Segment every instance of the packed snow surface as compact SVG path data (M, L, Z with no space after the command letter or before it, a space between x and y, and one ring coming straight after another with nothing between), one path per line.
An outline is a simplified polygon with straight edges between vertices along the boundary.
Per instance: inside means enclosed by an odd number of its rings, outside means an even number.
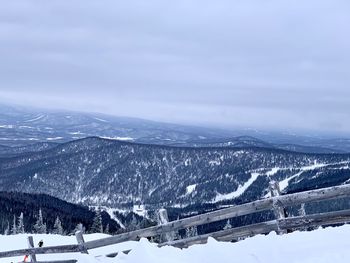
M350 162L346 161L343 161L345 162L329 163L316 163L316 161L313 165L302 167L300 168L300 172L283 180L284 181L279 182L280 190L282 191L288 187L290 181L296 177L300 176L303 172L325 167L333 165L347 164Z
M295 232L290 234L279 236L274 233L265 236L261 235L235 243L218 242L213 239L209 239L207 244L203 245L195 245L183 250L171 247L164 247L160 248L144 239L139 242L127 242L120 244L101 248L93 250L89 250L89 255L83 255L79 253L43 255L37 255L37 260L51 260L78 259L78 263L93 263L104 262L127 263L212 263L220 262L221 263L275 263L311 263L315 262L320 263L342 263L349 262L350 252L348 242L350 234L350 225L345 225L340 227L321 229L310 232ZM0 251L5 251L27 247L26 235L16 235L12 236L0 236ZM39 235L34 235L35 245L41 238L44 242L44 246L76 244L75 236ZM100 234L84 235L85 241L106 237L106 235ZM18 262L24 259L22 257L0 259L0 263ZM131 249L129 254L120 253L114 258L108 258L104 255L119 251L123 251Z
M190 194L195 191L197 184L192 184L194 185L190 185L186 187L186 194Z
M108 123L108 121L100 118L94 117L95 120L102 122Z
M47 138L45 139L49 141L60 140L64 138L62 137L53 137L51 138Z
M243 194L253 183L260 175L259 173L251 173L251 178L246 182L242 185L240 185L236 191L226 194L217 194L216 198L213 200L216 202L235 198Z
M9 129L11 129L15 127L12 125L0 125L0 128Z
M45 115L40 115L32 119L24 121L25 122L34 122L39 120L45 117Z

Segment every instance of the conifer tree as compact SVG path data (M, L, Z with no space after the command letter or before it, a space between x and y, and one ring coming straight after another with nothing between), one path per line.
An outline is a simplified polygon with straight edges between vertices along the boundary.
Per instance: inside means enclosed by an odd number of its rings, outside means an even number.
M24 224L23 217L23 213L22 211L19 217L18 217L17 232L20 234L24 234Z
M180 238L180 236L179 231L174 231L174 236L173 240L179 240Z
M228 219L226 223L226 224L223 229L225 230L228 229L232 228L232 226L229 219Z
M17 233L17 226L16 221L16 217L14 214L13 221L11 232L12 235L16 235Z
M132 219L128 226L128 230L130 231L134 231L140 229L140 224L139 224L137 219L135 215L136 214L132 214Z
M105 228L104 234L105 233L106 234L110 234L109 224L107 224Z
M93 220L93 224L91 228L91 232L94 233L103 233L102 218L101 214L101 210L99 209L98 209L95 214L95 216Z
M24 234L25 233L24 224L24 219L23 212L21 212L20 216L18 218L17 232L21 234Z
M54 225L53 230L53 232L51 233L59 235L63 235L64 232L63 229L61 221L57 215Z
M198 227L194 226L192 227L186 228L186 238L194 237L198 235L197 228Z
M4 235L9 235L10 233L10 226L8 221L7 220L7 225L4 231Z
M40 208L39 211L38 218L34 226L34 229L35 233L42 234L46 234L47 231L46 224L44 224L43 219L42 212Z

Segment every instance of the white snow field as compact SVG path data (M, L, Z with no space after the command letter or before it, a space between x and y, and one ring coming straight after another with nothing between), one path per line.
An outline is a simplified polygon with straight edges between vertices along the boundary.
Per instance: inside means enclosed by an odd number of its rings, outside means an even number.
M295 232L290 234L279 236L274 233L265 236L261 235L235 243L230 243L218 242L213 239L209 239L207 244L203 245L195 245L187 249L182 250L171 247L166 247L160 248L144 239L139 242L130 242L88 251L89 255L76 254L46 255L38 255L36 260L49 260L78 259L79 263L113 262L120 263L215 263L274 263L285 263L289 262L294 263L341 263L350 262L350 250L349 245L350 229L350 225L345 225L340 227L329 227L325 229L320 229L310 232ZM0 236L0 251L4 251L23 248L27 248L26 235L16 235L14 236ZM75 244L75 236L66 237L51 235L34 235L34 241L37 243L40 239L44 239L44 245L48 246L52 245ZM103 255L127 249L133 249L128 255L121 253L115 258L108 258ZM0 262L4 262L8 263L22 261L23 257L0 259ZM102 234L84 235L85 240L90 240L107 236Z

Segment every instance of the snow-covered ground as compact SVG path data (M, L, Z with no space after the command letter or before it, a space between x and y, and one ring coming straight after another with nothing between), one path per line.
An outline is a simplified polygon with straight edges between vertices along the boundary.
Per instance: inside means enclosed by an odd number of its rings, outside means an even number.
M217 194L217 195L214 200L214 202L218 202L235 198L243 194L253 183L260 175L259 173L251 173L251 178L242 185L239 186L235 191L228 194Z
M208 243L204 245L196 245L184 250L171 247L166 247L160 248L144 239L139 242L130 242L93 250L91 250L89 255L76 254L54 255L38 255L37 260L49 260L78 259L80 263L114 262L119 263L215 263L236 263L234 262L245 263L285 263L289 262L298 263L342 263L349 262L350 256L349 242L350 230L350 224L345 226L332 228L320 229L310 232L295 232L290 234L279 236L274 233L272 233L267 236L258 236L241 241L237 243L230 243L218 242L213 239L209 239ZM0 236L0 251L24 248L27 246L26 239L26 235L17 235L15 236ZM75 244L75 237L64 237L52 235L34 235L34 239L36 243L42 238L46 246L52 245ZM106 254L127 249L133 249L128 255L121 253L116 258L108 258L104 256ZM86 240L90 240L106 236L101 234L84 235ZM0 259L0 262L18 262L24 258L18 258L12 259Z

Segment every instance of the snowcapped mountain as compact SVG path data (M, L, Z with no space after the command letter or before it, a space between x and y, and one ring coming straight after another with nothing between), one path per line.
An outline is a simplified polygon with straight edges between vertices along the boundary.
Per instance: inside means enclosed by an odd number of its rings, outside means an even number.
M167 144L177 143L178 144L183 144L190 140L194 140L210 138L223 138L228 136L232 133L216 129L205 129L194 127L156 122L134 118L120 117L98 114L63 111L56 111L42 110L0 105L0 145L13 146L21 146L35 143L36 142L65 142L91 136L98 136L104 138L119 140L134 141L142 143Z
M0 190L22 191L32 193L45 193L71 202L112 207L130 206L132 202L138 201L152 207L166 206L181 207L192 204L223 202L239 203L258 199L268 195L268 184L270 180L279 181L284 192L292 192L342 184L350 182L350 154L306 154L266 148L192 147L177 147L150 145L116 141L93 137L61 144L50 149L0 159Z
M313 136L299 136L292 134L269 132L264 132L257 130L249 129L223 130L156 122L134 118L118 117L100 114L46 110L0 105L0 155L4 150L5 146L19 147L36 144L35 148L40 149L37 143L61 143L93 136L110 139L129 141L147 144L198 147L258 147L282 149L293 151L309 153L339 153L350 152L350 139L335 139ZM15 151L24 152L27 150L23 148Z

